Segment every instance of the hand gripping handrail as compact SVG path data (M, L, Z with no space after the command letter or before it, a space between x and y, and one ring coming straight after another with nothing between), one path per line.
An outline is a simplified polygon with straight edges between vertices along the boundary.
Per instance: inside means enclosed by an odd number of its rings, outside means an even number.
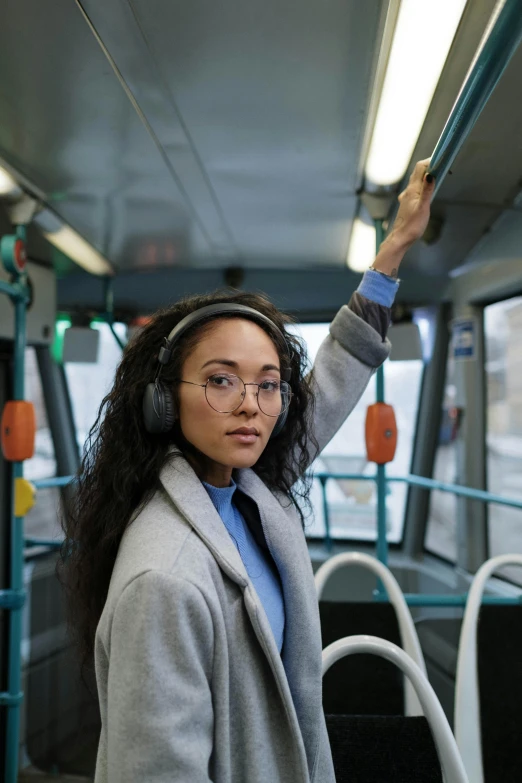
M443 710L427 678L416 663L402 649L390 642L373 636L357 635L336 641L323 650L322 657L323 676L334 663L346 655L366 653L377 655L390 661L400 668L413 685L424 713L432 732L443 774L444 783L469 783L467 775L454 738Z
M426 667L421 647L411 614L399 584L389 569L382 563L374 557L361 553L340 553L328 559L318 570L315 575L315 584L319 601L328 580L335 571L345 566L360 566L372 570L381 580L397 615L402 646L406 653L412 658L426 676ZM404 686L405 692L405 709L406 715L422 715L422 710L415 689L406 677Z
M522 565L522 555L508 554L494 557L484 563L474 577L468 596L460 637L457 664L455 694L455 716L454 720L456 740L468 774L473 783L483 783L484 778L481 747L480 706L477 661L477 626L482 597L487 581L497 569L507 565Z

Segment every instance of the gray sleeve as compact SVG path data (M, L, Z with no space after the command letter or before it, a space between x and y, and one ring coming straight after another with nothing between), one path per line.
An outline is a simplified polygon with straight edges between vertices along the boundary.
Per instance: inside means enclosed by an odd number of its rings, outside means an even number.
M213 656L213 624L208 606L199 589L187 581L159 572L149 571L138 577L126 587L118 602L113 619L110 638L107 708L107 759L108 781L114 783L209 783L209 762L213 745L213 712L210 682Z
M382 364L389 354L391 346L387 339L383 340L376 330L347 306L343 306L334 319L330 327L330 333L325 339L319 349L312 371L312 384L316 399L313 423L313 430L321 451L333 437L358 402L375 370Z

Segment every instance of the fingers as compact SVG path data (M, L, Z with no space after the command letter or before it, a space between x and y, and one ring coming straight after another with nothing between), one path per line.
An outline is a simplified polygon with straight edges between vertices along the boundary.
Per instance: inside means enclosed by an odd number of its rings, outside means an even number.
M418 161L411 175L408 187L415 191L423 198L430 199L435 187L435 180L432 174L427 174L430 162L430 158Z
M409 180L412 184L416 183L420 185L429 166L430 158L428 158L417 162Z

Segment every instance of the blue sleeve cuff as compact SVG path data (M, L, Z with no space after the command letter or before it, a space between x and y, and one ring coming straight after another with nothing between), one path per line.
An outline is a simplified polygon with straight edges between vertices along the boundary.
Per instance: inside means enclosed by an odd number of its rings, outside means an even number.
M389 308L392 306L400 283L374 270L367 270L364 274L357 290L359 294L363 296L367 299Z

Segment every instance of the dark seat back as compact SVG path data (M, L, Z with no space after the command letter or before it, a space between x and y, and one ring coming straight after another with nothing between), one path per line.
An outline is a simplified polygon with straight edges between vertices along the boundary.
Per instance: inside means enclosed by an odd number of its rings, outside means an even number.
M521 740L522 720L522 606L499 606L485 605L480 610L477 639L478 670L484 777L486 783L519 783L522 777L522 744Z
M403 676L399 669L387 660L377 656L362 654L343 658L332 666L323 678L323 705L326 714L377 715L404 715L404 699ZM320 611L323 649L331 643L341 638L358 634L368 634L382 638L401 646L401 641L396 614L392 605L387 603L342 603L321 601L319 605Z
M430 728L424 717L378 717L342 715L327 715L326 719L332 752L337 783L442 783L442 774Z

